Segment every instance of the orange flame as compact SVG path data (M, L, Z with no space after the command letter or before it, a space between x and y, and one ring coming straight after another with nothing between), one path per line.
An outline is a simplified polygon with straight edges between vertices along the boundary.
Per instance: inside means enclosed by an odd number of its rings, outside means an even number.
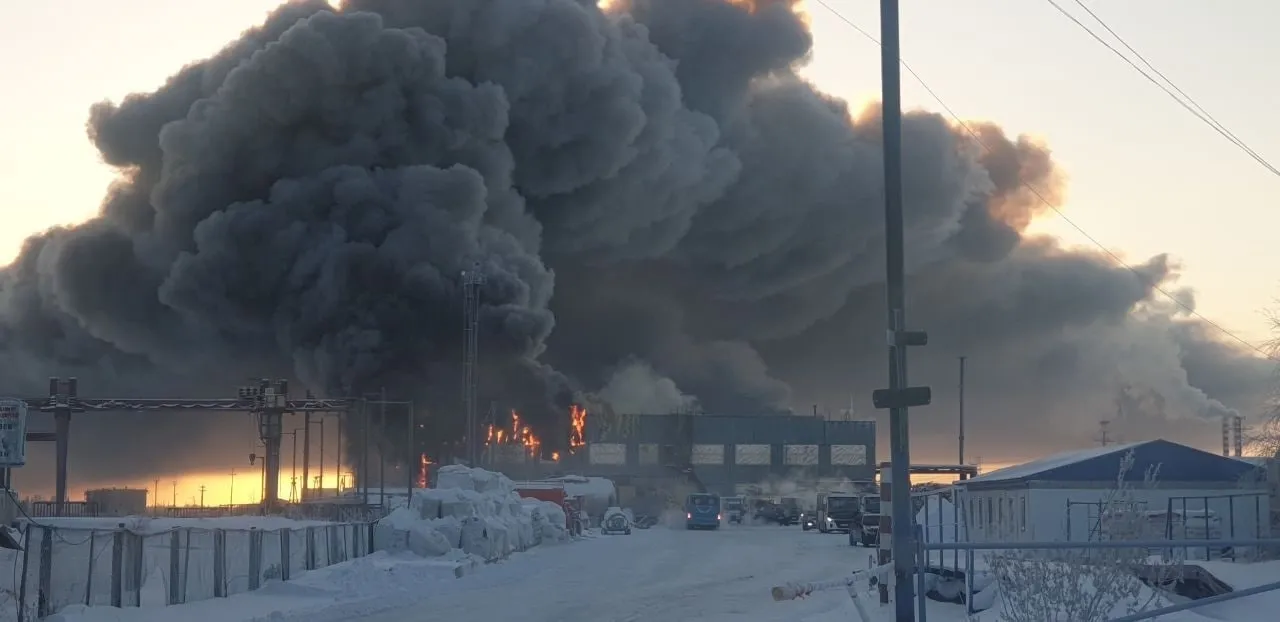
M417 487L424 489L428 487L429 475L429 465L432 464L426 453L421 453L419 459L419 466L417 480Z
M569 446L571 452L585 445L585 422L587 414L586 409L578 405L574 404L570 408L571 422L571 426L569 442Z
M486 446L499 445L518 445L523 447L527 455L531 457L539 457L543 442L534 434L529 426L520 424L520 416L517 411L511 410L511 425L509 429L500 428L493 425L487 425Z

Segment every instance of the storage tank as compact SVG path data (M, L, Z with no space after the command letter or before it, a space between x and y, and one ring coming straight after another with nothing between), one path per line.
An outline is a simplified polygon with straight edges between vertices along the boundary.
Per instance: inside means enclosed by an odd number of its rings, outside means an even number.
M148 506L147 501L149 491L145 489L121 488L107 488L86 491L84 500L94 505L99 516L128 516L145 514Z

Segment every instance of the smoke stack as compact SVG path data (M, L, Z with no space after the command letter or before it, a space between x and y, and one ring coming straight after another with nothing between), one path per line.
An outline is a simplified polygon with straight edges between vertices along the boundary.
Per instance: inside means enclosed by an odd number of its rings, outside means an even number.
M1232 431L1234 438L1234 457L1242 457L1244 440L1243 435L1243 416L1236 415L1232 417Z
M1224 416L1221 423L1222 439L1222 455L1225 457L1230 456L1231 445L1230 426L1230 417Z

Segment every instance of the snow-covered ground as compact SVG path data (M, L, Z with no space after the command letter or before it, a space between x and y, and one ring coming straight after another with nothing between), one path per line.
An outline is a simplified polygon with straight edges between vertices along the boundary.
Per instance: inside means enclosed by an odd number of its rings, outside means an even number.
M522 620L530 622L671 622L675 620L777 622L857 620L857 614L845 590L821 591L799 601L773 602L769 588L789 582L833 579L869 565L870 550L848 546L846 537L771 526L744 526L709 532L657 527L627 536L597 536L583 541L539 546L495 564L475 565L459 574L448 560L432 560L382 553L314 572L286 584L274 583L255 593L169 608L68 612L55 622L348 622L415 622L473 620ZM1267 621L1280 606L1280 594L1265 594L1191 613L1163 616L1163 622ZM1213 571L1240 588L1280 579L1280 563L1249 565L1213 564ZM963 622L961 606L930 602L928 616L931 622ZM889 620L892 613L871 601L869 610L875 620ZM998 622L998 615L993 611L977 616L978 622Z

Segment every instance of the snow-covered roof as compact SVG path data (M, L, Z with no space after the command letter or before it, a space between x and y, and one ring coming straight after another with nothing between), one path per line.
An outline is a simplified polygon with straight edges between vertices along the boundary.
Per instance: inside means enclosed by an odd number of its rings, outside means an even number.
M1043 472L1079 463L1096 458L1130 450L1149 441L1133 443L1112 445L1060 453L1018 465L1008 467L965 480L963 484L982 483L991 483L1003 481L1026 479Z
M1141 481L1151 469L1158 469L1157 477L1162 482L1202 483L1216 486L1224 484L1239 485L1245 475L1256 472L1258 468L1248 462L1161 439L1155 439L1141 442L1106 446L1059 454L996 471L960 482L964 486L1000 488L1007 486L1024 485L1032 481L1055 482L1062 484L1085 484L1113 482L1119 477L1124 456L1132 450L1135 460L1124 476L1126 481Z

